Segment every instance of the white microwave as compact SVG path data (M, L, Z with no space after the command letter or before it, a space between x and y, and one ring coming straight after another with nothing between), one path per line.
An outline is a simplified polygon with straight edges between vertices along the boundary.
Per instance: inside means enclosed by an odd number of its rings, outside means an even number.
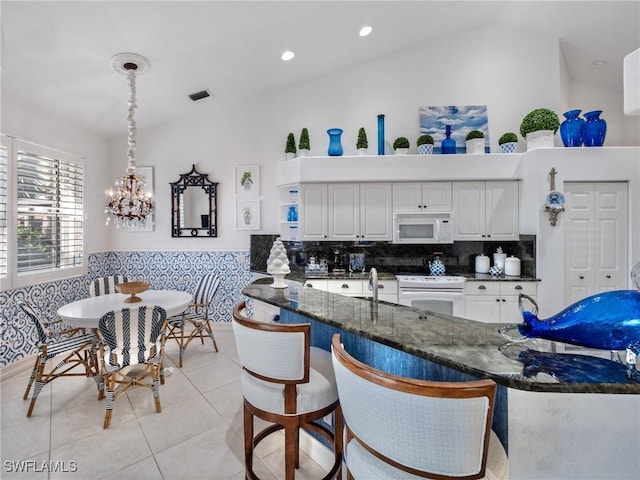
M449 243L453 243L453 221L450 213L393 213L393 243L402 244Z

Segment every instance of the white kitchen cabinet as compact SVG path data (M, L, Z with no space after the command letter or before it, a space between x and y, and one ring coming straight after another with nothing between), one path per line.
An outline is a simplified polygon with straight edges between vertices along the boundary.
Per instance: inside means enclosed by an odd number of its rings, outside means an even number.
M388 241L392 239L391 183L368 183L364 184L342 183L328 184L328 240L352 241L363 240Z
M393 212L451 212L452 206L452 182L436 181L438 182L403 182L393 183Z
M627 257L627 186L626 182L580 183L565 182L564 189L566 200L564 217L565 229L565 304L570 305L585 297L601 292L628 288Z
M537 282L519 281L468 281L465 285L465 317L469 319L487 323L522 323L522 318L519 308L519 294L522 293L536 300L537 292Z
M326 240L328 236L328 226L327 222L328 218L328 197L326 184L301 184L299 190L299 202L300 206L299 211L299 239L309 241L322 240Z
M467 182L452 182L453 211L455 216L454 227L454 240L485 240L508 241L519 240L519 189L517 181L489 181Z
M344 279L307 279L304 284L305 288L312 288L342 295L356 297L372 297L373 292L368 289L369 282L368 279L352 279L346 278ZM398 293L397 280L386 279L378 281L378 300L393 303L398 303Z

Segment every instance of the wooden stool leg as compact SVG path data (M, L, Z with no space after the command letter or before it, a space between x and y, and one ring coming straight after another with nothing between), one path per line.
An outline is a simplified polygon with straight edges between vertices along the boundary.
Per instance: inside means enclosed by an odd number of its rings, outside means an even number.
M294 480L295 476L295 471L298 466L297 461L298 450L297 445L297 435L298 429L297 424L293 424L288 418L285 422L285 480Z
M243 412L244 416L244 440L245 462L245 468L247 472L252 472L253 441L254 430L253 427L253 417L248 408L245 401Z

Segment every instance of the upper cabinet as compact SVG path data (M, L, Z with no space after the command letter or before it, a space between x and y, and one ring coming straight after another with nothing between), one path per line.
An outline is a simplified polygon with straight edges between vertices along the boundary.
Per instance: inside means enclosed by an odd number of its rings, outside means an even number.
M450 212L452 208L452 182L439 181L435 182L403 182L393 183L393 212Z
M288 210L288 205L281 204L282 227L281 234L285 240L336 240L353 241L362 240L389 241L392 237L392 189L390 183L332 183L328 184L302 184L297 187L299 194L298 217L296 222L287 221L283 213ZM284 191L294 187L281 187L281 199Z
M494 240L498 241L519 240L519 189L517 181L490 181L468 182L452 182L453 210L455 216L454 229L454 240Z

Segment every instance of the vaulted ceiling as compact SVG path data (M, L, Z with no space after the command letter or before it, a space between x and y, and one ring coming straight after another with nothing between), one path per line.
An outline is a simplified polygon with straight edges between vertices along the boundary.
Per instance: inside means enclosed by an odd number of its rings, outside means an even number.
M464 30L495 22L538 32L559 39L570 77L585 83L622 91L622 58L640 46L640 1L369 1L122 1L2 1L0 9L2 28L2 98L11 98L83 126L106 138L122 134L126 95L126 79L111 68L110 57L119 52L136 52L151 61L151 69L138 79L138 103L145 106L136 112L138 127L182 117L198 109L215 108L216 102L259 94L383 55ZM194 104L187 95L207 88L213 97ZM372 35L360 39L357 31L366 23L374 28ZM284 63L279 56L288 48L296 52L294 60ZM592 64L599 59L607 62L598 68Z

